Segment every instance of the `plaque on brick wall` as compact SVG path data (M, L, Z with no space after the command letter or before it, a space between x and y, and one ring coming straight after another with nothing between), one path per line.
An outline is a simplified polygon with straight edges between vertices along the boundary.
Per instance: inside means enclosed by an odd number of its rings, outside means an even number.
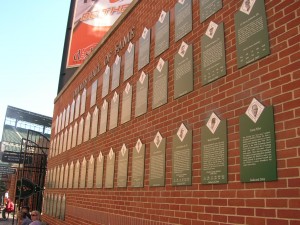
M110 72L110 68L107 64L104 74L101 76L103 77L102 90L102 98L103 98L108 94L109 88Z
M176 3L175 8L175 41L177 41L179 40L190 32L192 31L192 0L180 0Z
M220 120L218 116L213 112L205 125L201 127L201 180L201 184L222 184L227 183L227 145L228 147L227 140L227 124L226 120Z
M123 90L122 98L122 102L121 119L121 124L122 124L129 121L131 117L131 113L132 99L132 87L128 82L127 84L124 91Z
M78 159L74 167L74 175L73 184L73 188L78 188L79 186L79 181L80 167L80 163Z
M192 135L192 131L187 129L186 126L182 123L177 132L173 137L172 150L172 186L192 185Z
M144 28L142 35L139 40L139 44L138 61L138 70L139 70L145 66L149 63L150 55L150 38L151 30L146 28Z
M120 57L117 55L114 63L113 66L112 78L111 91L112 91L119 86L120 81L120 77L121 61L121 57Z
M136 96L135 113L135 117L137 117L147 112L148 96L148 75L146 75L142 70L142 72L138 81L137 80L136 89Z
M154 48L155 53L155 57L159 55L169 48L169 37L170 23L169 12L162 11L158 20L156 23L155 28L155 50Z
M60 166L57 167L56 175L55 184L55 188L59 188L59 184L60 174Z
M124 70L124 77L123 81L125 81L133 75L134 61L135 45L130 42L127 49L125 53L125 57Z
M82 117L81 117L78 128L77 145L78 144L79 146L82 142L83 138L84 122L84 118Z
M216 12L222 8L222 0L200 0L200 20L201 24L203 22L212 15L216 13Z
M145 155L145 144L142 144L141 140L139 138L138 140L134 148L133 147L132 166L132 175L131 186L134 187L143 187L144 185L144 173Z
M80 173L80 178L79 187L81 188L85 188L86 186L86 177L87 167L87 163L85 158L84 156L82 163L81 162Z
M86 117L85 122L83 137L83 141L85 142L89 140L90 134L91 118L91 116L89 112ZM74 131L73 132L74 134Z
M52 216L55 217L56 217L57 205L57 194L54 195L53 204L53 209Z
M193 46L189 45L184 42L182 42L182 43L176 55L175 54L174 71L174 99L178 98L192 91L193 91L193 77L194 79L193 72Z
M219 25L211 21L207 29L205 34L201 38L201 75L202 85L205 85L225 75L226 75L225 47L224 40L224 27L223 23L219 24Z
M64 177L63 188L67 188L68 186L69 172L69 167L68 162L65 167Z
M65 195L63 195L61 203L61 211L60 216L61 214L60 218L61 220L65 220L65 215L66 203L66 199Z
M94 158L92 154L88 163L87 176L87 182L86 187L88 188L92 188L93 186L94 170L95 166L94 168Z
M259 101L254 98L248 108L245 114L240 116L240 120L239 124L240 128L240 154L241 152L240 161L241 173L240 177L242 182L249 182L270 181L277 180L276 148L275 143L275 134L273 110L273 106L265 107Z
M74 148L76 146L77 142L77 138L78 132L77 134L78 130L78 124L76 121L73 128L72 139L72 143L71 147Z
M90 103L90 108L96 104L97 91L98 85L98 80L95 80L92 85ZM83 113L85 110L84 108ZM83 114L82 112L81 116ZM86 89L85 92L86 94Z
M57 200L57 204L56 213L55 217L58 218L60 218L61 208L61 195L58 195Z
M74 172L74 164L75 163L71 162L69 170L68 186L68 188L73 188L73 184Z
M52 216L53 216L53 208L54 196L52 193L50 197L49 211L49 215Z
M103 186L103 174L104 162L104 158L102 154L102 152L100 152L98 158L97 157L96 168L96 188L102 188Z
M118 166L117 183L117 187L127 187L127 183L128 165L128 150L125 145L124 143L121 149L118 154Z
M158 132L155 137L153 141L150 143L150 164L149 181L149 185L150 187L159 186L165 186L165 173L166 167L165 169L166 161L165 163L166 157L166 139L162 137L160 133Z
M99 110L97 106L96 106L93 113L92 117L91 128L91 139L96 137L97 135L98 126Z
M115 157L115 153L114 153L112 148L111 148L109 153L106 158L106 166L105 183L105 188L113 188L114 186L114 171Z
M64 176L64 169L65 171L64 165L61 166L60 175L59 188L63 188Z
M244 0L240 9L235 15L235 28L236 40L237 56L237 60L238 68L245 66L253 62L270 54L269 40L268 33L266 14L265 9L265 5L264 1L252 0Z
M168 92L168 61L164 61L161 57L157 65L158 66L154 69L153 86L153 97L152 108L154 109L167 103Z
M110 119L109 129L111 130L112 129L116 127L117 127L118 118L119 108L119 96L116 91L111 101Z
M101 112L99 133L101 134L106 132L107 127L107 123L108 109L108 104L106 100L104 100L104 101L101 108Z

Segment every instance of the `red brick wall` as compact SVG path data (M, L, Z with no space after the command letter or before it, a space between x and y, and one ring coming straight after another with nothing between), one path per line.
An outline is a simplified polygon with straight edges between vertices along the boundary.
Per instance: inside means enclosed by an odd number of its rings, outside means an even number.
M283 1L265 0L271 54L241 69L237 68L234 21L234 15L241 5L243 1L223 0L223 8L205 22L200 24L198 0L193 0L193 30L181 40L193 45L194 53L194 91L174 101L174 87L173 83L174 67L174 57L181 43L174 40L174 12L175 0L140 0L129 15L96 52L89 62L82 66L76 76L56 99L53 118L57 117L72 102L74 91L100 61L101 71L94 79L87 83L87 97L85 117L88 111L92 114L94 107L89 108L92 81L99 79L99 85L97 93L97 105L100 110L104 99L101 99L101 77L105 69L104 58L134 25L136 34L132 42L136 44L135 53L134 75L128 80L133 85L132 114L130 122L120 125L121 102L119 108L118 127L100 135L93 139L50 159L48 163L49 169L84 158L89 159L92 154L96 159L100 150L106 156L112 146L116 154L125 142L129 151L128 188L116 188L117 160L115 166L115 187L111 189L66 189L48 188L46 194L66 194L67 203L65 222L44 214L44 220L51 224L80 224L84 225L103 224L119 225L166 224L203 225L239 224L260 225L300 225L300 219L300 73L300 0ZM239 116L243 114L254 97L267 106L274 105L274 111L278 180L270 182L241 183L240 177ZM228 127L228 184L205 185L201 184L201 169L200 128L205 124L208 117L214 111L223 119L227 119ZM224 22L226 54L227 75L205 86L201 86L201 51L200 38L205 32L210 21L217 23ZM172 164L171 160L172 138L183 121L193 130L193 181L192 186L173 187L171 181ZM138 49L138 40L144 28L153 28L162 10L170 11L170 48L159 57L154 57L154 38L152 30L150 57L150 63L139 72L137 67ZM158 130L167 139L166 154L166 187L149 187L149 156L150 144ZM152 111L153 71L160 57L169 62L168 103ZM132 149L139 137L146 144L144 188L131 188L132 162ZM137 118L134 117L136 83L142 70L149 75L148 108L147 113ZM121 85L116 89L120 95L128 82L123 82L124 62L121 64ZM106 99L109 103L115 92L110 92ZM55 136L55 120L52 129L52 142ZM109 65L113 64L116 57L112 56ZM119 54L123 57L128 45Z

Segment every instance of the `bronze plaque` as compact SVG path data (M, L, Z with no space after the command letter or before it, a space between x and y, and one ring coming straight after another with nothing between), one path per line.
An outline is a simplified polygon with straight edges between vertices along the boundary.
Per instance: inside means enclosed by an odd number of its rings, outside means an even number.
M143 72L142 72L138 81L137 80L136 89L136 96L135 113L135 117L137 117L147 112L148 96L148 75L147 75Z
M113 66L112 78L111 91L112 91L119 86L120 81L120 77L121 61L121 57L120 57L117 55L114 63Z
M179 129L175 135L173 135L172 156L172 186L192 185L192 135L192 131L189 131L184 124L181 124L181 125Z
M125 81L133 75L134 61L134 55L135 45L130 42L128 46L126 53L125 51L125 56L124 73L124 77L123 81Z
M153 85L153 97L152 108L154 109L163 105L167 103L168 91L168 61L165 62L164 60L160 58L160 59L157 66L154 70Z
M111 148L109 153L106 158L106 166L105 183L105 188L113 188L114 186L114 172L115 158L115 154Z
M177 41L179 40L190 32L192 31L192 0L180 0L176 3L175 8L175 41Z
M96 188L102 188L103 184L103 174L104 162L104 158L101 152L100 151L98 158L97 157L96 172Z
M154 139L154 141L150 143L150 163L149 182L149 186L165 186L165 167L166 161L165 163L166 157L166 139L161 136L159 132L158 132Z
M121 120L121 124L123 124L129 121L131 117L132 95L132 87L128 82L127 84L124 91L123 92L122 99L122 103Z
M109 128L110 130L116 127L117 127L118 120L119 106L119 96L116 91L115 93L112 100L111 101L110 119L110 124Z
M150 59L150 38L151 30L146 28L144 28L142 35L139 40L139 44L138 61L138 70L139 70L148 64Z
M117 183L117 187L127 187L127 183L128 165L128 150L125 145L124 143L122 147L123 148L119 151L118 158L118 166Z
M143 187L144 185L144 174L145 156L145 144L142 144L141 140L139 139L136 144L137 145L133 148L132 165L132 177L131 186L134 187Z
M179 49L179 50L175 56L175 60L174 65L175 69L174 74L174 99L178 98L192 91L193 91L193 77L194 79L193 70L193 46L189 45L184 42L183 41Z
M155 28L155 58L169 48L169 32L170 28L169 27L170 25L169 12L166 12L162 11L160 15L159 19L156 23Z

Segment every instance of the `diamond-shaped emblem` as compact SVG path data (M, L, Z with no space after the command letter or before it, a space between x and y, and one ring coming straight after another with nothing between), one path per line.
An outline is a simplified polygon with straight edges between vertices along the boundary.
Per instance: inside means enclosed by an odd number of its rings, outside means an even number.
M115 92L113 97L113 101L116 102L116 101L118 97L118 96L117 92Z
M246 115L255 123L256 123L263 111L265 107L256 99L254 98L248 108L246 112Z
M159 18L160 23L164 23L163 22L166 16L166 12L164 11L162 11Z
M118 64L120 60L120 56L118 55L117 54L115 61L116 66Z
M123 144L121 149L121 153L123 157L125 157L123 156L127 153L126 152L127 149L125 144Z
M100 150L98 158L98 159L100 163L103 159L103 155L101 151Z
M149 30L145 27L143 32L142 35L143 39L145 39L147 35L148 31Z
M178 52L181 57L185 57L184 56L188 48L188 45L184 42L183 41Z
M114 154L113 149L111 147L109 154L109 159L111 160Z
M212 39L218 27L218 25L212 21L209 23L209 25L206 31L206 35L210 38Z
M142 72L139 79L140 83L143 84L146 77L146 75L142 70Z
M182 123L180 127L177 132L177 135L181 141L181 143L184 139L188 131L185 125Z
M185 0L179 0L177 1L181 4L184 4Z
M160 73L162 71L164 64L165 63L163 59L161 58L160 58L158 64L157 65L157 69Z
M128 82L125 89L126 94L128 94L130 90L131 86Z
M154 143L156 146L158 148L162 140L162 137L160 133L158 131L155 137L154 142Z
M140 139L138 139L138 140L135 147L138 153L139 153L142 147L142 143Z
M107 104L106 98L103 103L102 108L104 111L106 109L108 102Z
M209 119L206 124L206 125L210 131L214 134L219 125L221 121L218 116L214 113L212 113Z
M128 51L130 53L132 49L133 45L131 42L130 42L128 46L127 52Z

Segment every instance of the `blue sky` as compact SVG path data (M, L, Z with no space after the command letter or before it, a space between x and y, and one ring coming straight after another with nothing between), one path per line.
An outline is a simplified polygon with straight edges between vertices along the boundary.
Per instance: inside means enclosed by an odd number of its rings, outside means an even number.
M10 0L1 2L0 25L1 23L0 40L1 51L0 58L0 138L2 140L2 133L6 109L8 105L44 115L52 117L53 115L54 100L57 95L57 91L64 41L70 3L71 0L38 0L16 1Z

